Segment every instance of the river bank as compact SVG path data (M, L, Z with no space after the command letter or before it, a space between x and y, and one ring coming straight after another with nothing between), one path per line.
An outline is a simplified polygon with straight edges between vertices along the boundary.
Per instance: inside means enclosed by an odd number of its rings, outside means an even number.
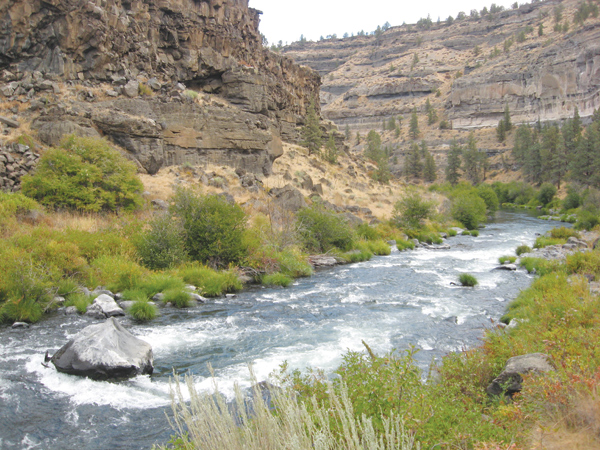
M297 279L288 289L257 287L240 293L234 298L211 299L205 304L183 309L167 308L150 324L140 324L126 318L123 323L135 334L151 344L155 353L155 373L150 377L139 377L126 382L110 383L78 379L46 369L41 364L45 349L58 349L71 336L91 321L84 316L52 316L27 330L1 329L3 344L0 365L0 392L8 412L1 420L3 448L31 448L62 449L66 446L90 449L116 448L147 449L153 444L167 442L172 432L164 416L169 404L169 381L174 366L180 375L190 371L199 390L211 390L212 382L206 363L211 361L221 390L232 396L234 381L249 387L247 363L252 361L259 380L264 379L285 360L299 370L311 365L332 373L342 361L342 356L348 349L361 350L363 339L378 353L384 354L393 348L404 349L413 344L422 350L416 354L418 367L426 371L431 361L451 352L477 345L484 330L503 314L506 304L531 282L532 277L522 270L516 272L492 271L500 256L510 253L521 243L533 244L536 233L544 233L552 225L531 217L510 213L500 213L496 222L482 229L479 237L457 236L448 240L451 250L420 249L410 252L397 252L361 263L317 271L312 277ZM481 284L472 290L449 285L462 272L474 273Z

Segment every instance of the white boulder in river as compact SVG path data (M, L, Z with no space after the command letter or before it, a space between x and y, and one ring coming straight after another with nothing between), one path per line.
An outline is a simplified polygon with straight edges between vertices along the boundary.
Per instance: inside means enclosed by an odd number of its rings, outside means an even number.
M116 319L111 317L103 323L91 325L82 330L52 356L51 361L59 372L89 377L94 379L127 378L142 374L151 374L153 370L153 357L151 345L136 337L124 328Z

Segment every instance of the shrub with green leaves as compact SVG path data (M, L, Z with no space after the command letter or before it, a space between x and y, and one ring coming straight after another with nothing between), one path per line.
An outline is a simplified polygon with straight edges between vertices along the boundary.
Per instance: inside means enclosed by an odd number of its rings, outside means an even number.
M482 184L477 187L477 193L485 202L488 214L492 214L496 212L499 207L499 201L496 193L494 189L489 185L485 184Z
M431 218L434 208L433 202L424 200L418 193L414 192L397 202L394 208L393 216L394 220L398 226L416 229L422 227L422 222L427 219Z
M60 147L48 150L41 158L34 175L22 177L22 191L25 195L34 199L43 204L53 208L65 208L86 211L112 211L120 209L132 210L141 206L143 185L137 176L135 165L126 159L105 140L94 138L85 138L72 135L66 139Z
M151 220L149 224L150 229L136 237L135 244L142 265L151 269L165 269L179 264L185 261L188 256L185 247L185 231L180 220L168 214L161 214Z
M472 230L477 229L480 224L486 222L486 205L483 199L474 193L469 192L459 193L454 196L451 213L453 218L463 224L467 229Z
M540 202L544 206L550 203L553 199L557 192L556 188L553 184L549 183L543 183L541 186L537 196L537 198Z
M414 242L407 240L402 239L398 239L397 241L396 239L396 245L399 251L410 250L414 250L415 246Z
M304 208L297 212L296 221L302 241L307 250L317 253L326 252L336 248L343 251L347 251L351 249L355 239L351 227L343 217L325 209L321 206L316 204L310 207Z
M470 233L471 236L474 237L478 237L479 235L479 230L471 230Z
M462 286L469 287L473 287L477 285L478 283L477 279L472 275L467 273L463 273L459 275L459 281Z
M223 267L240 262L247 252L243 238L246 227L246 215L239 205L230 203L221 195L209 195L203 196L191 189L178 189L174 195L171 210L175 216L181 219L183 224L185 240L185 247L191 259L216 267Z
M563 226L564 227L557 227L550 230L550 237L552 238L559 239L563 239L567 240L570 237L575 237L579 239L580 235L577 231L572 228L568 228Z

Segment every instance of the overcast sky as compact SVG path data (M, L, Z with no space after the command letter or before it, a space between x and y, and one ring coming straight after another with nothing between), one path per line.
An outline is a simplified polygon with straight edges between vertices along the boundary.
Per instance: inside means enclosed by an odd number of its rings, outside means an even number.
M393 26L400 25L404 22L415 23L429 14L433 21L444 20L450 15L454 18L462 10L468 15L472 9L481 10L485 5L488 9L492 3L509 9L515 0L497 0L493 1L471 0L361 0L249 0L249 6L262 11L260 30L267 38L270 44L281 40L284 44L296 41L303 35L309 40L317 40L322 36L337 34L341 38L344 33L355 34L360 31L370 32L375 30L377 26L388 22ZM528 3L529 0L518 3Z

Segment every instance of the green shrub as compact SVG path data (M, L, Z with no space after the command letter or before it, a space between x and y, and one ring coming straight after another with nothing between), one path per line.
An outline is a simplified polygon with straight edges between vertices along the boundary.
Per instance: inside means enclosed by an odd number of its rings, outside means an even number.
M452 217L463 224L469 230L477 229L480 224L485 222L486 218L486 205L483 199L477 195L472 193L459 193L453 198L452 213Z
M25 214L33 210L43 210L42 206L34 200L20 193L8 193L0 190L0 218L5 218L11 216L16 216Z
M596 279L600 274L600 252L596 251L589 252L577 252L567 256L565 264L568 273L575 273L583 275L593 275Z
M463 230L461 233L461 235L466 236L470 236L470 231L468 230Z
M499 257L499 262L500 264L511 263L511 264L516 262L516 257L507 255L508 256L503 256Z
M575 225L575 230L591 230L600 224L600 217L598 214L588 211L584 210L579 213Z
M335 248L344 251L348 251L352 246L354 242L354 236L350 227L346 220L341 216L326 210L317 204L313 206L301 209L296 215L296 221L302 241L307 250L319 253L326 252Z
M553 184L549 183L543 183L540 188L538 193L537 198L540 202L544 206L549 204L553 199L557 192L556 188Z
M434 203L423 199L418 193L413 192L395 204L393 215L393 219L398 226L416 229L421 228L423 221L431 217L434 207Z
M467 273L463 273L459 275L459 281L462 286L471 287L475 287L478 283L477 279L472 275Z
M562 226L564 227L560 227L554 228L550 231L550 237L557 239L563 239L567 240L570 237L574 237L579 238L580 234L575 230L571 228L569 228Z
M414 242L407 240L401 239L397 239L396 241L396 245L399 251L402 251L410 249L410 250L414 250L415 246Z
M142 289L137 288L135 289L128 289L123 291L122 294L124 300L131 301L147 301L149 298L145 291Z
M133 303L130 308L127 309L127 313L131 315L136 321L143 322L153 320L157 314L157 310L156 306L146 300L138 300ZM181 306L175 305L182 308L186 306Z
M223 196L215 195L202 196L190 189L177 189L173 199L172 212L182 220L185 236L185 243L186 249L191 259L216 267L223 267L240 262L247 252L243 239L246 226L246 215L239 205L229 203Z
M187 253L185 247L185 231L180 220L168 214L163 214L149 221L150 229L147 231L137 236L135 243L138 255L142 264L146 267L152 269L165 269L179 264L183 262L187 259Z
M170 302L174 306L178 308L185 308L189 306L191 302L191 296L189 292L184 289L179 289L170 289L163 292L164 296L162 300L165 304Z
M530 253L532 251L531 247L530 247L526 245L521 245L517 247L515 251L516 255L519 256L526 253Z
M557 261L553 260L546 260L541 258L529 257L521 258L519 264L523 267L530 273L535 273L539 275L545 275L552 272L560 271L561 264Z
M478 237L479 235L479 231L477 230L471 230L470 233L470 235L474 237Z
M243 288L242 284L236 274L230 271L218 272L208 267L196 264L187 264L177 269L177 275L181 277L184 281L197 287L201 290L202 294L208 297L217 297L224 294L238 291Z
M449 229L447 232L447 233L449 237L453 237L457 235L457 231L454 229Z
M261 280L262 284L269 286L278 286L287 287L293 282L292 278L280 272L269 274L264 275Z
M376 240L381 238L377 230L373 227L366 223L363 223L357 227L356 232L359 237L368 240Z
M477 187L477 193L484 201L486 205L487 213L491 214L495 213L499 208L499 201L496 193L493 188L489 185L485 184L482 184Z
M22 177L22 192L29 197L33 198L45 205L55 208L66 208L87 211L116 210L122 208L130 210L138 208L142 203L141 193L143 186L136 174L136 166L127 160L117 151L111 148L106 140L78 137L72 135L65 140L60 148L48 150L41 158L34 175Z

